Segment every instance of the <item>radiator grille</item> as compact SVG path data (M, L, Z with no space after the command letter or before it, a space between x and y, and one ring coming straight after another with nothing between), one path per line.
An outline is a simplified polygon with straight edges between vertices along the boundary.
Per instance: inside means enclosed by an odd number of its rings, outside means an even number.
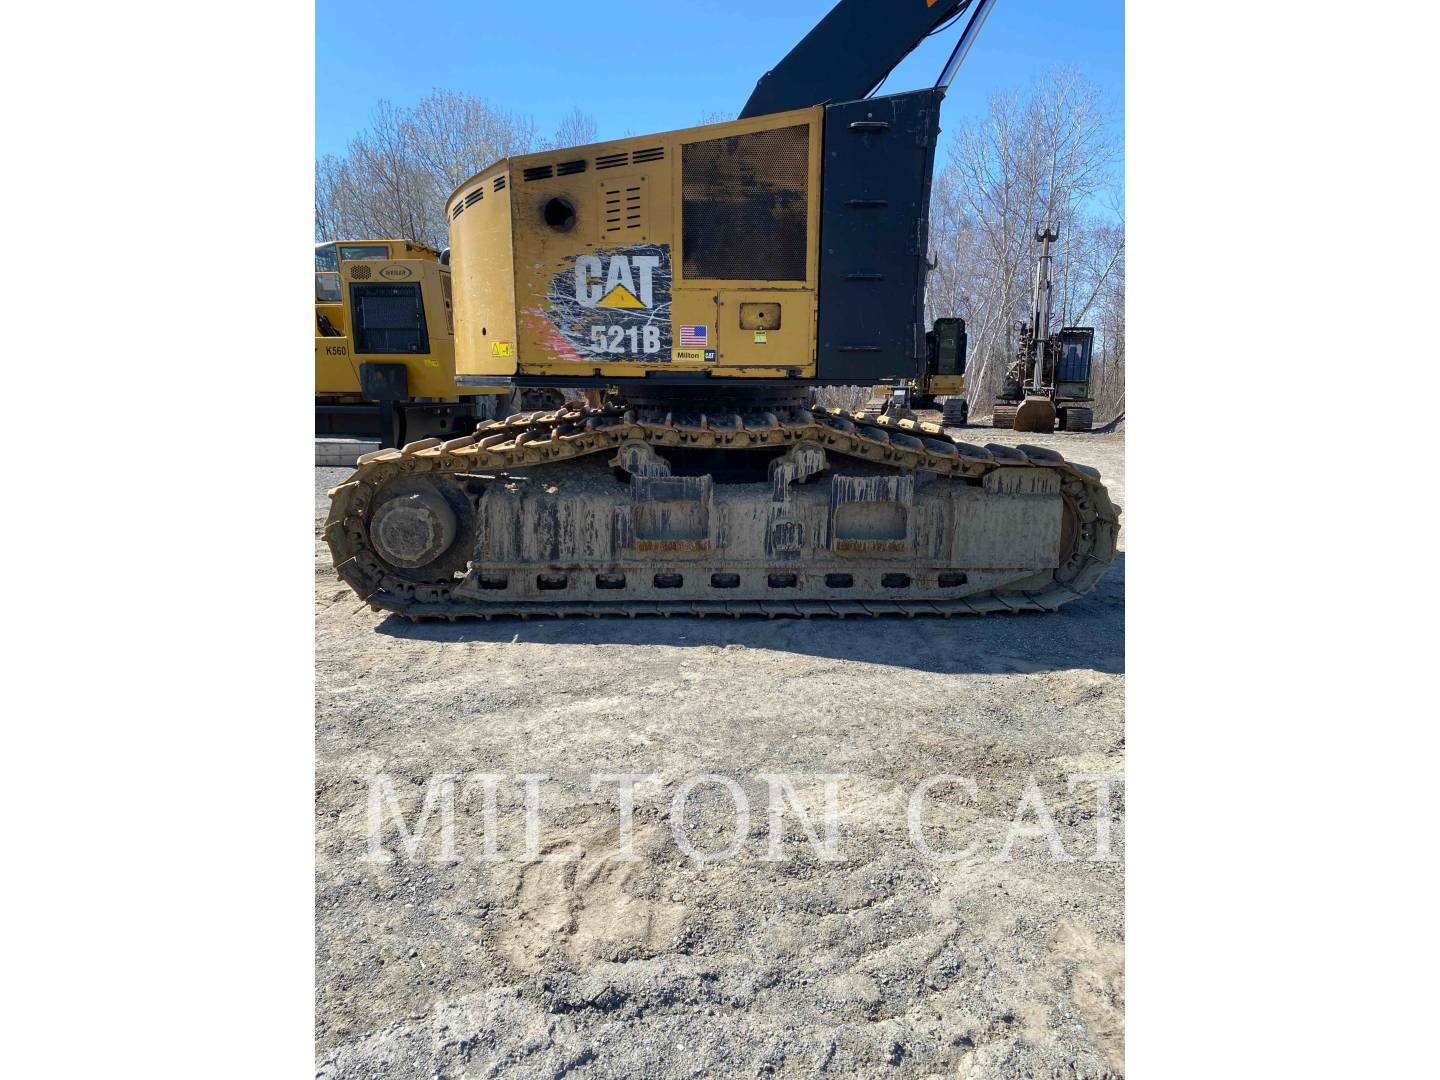
M805 278L808 200L808 124L686 144L682 156L682 230L684 275L689 278L801 281Z
M377 284L351 285L351 305L355 321L353 327L356 354L395 353L429 353L429 347L420 286L418 283L398 285Z

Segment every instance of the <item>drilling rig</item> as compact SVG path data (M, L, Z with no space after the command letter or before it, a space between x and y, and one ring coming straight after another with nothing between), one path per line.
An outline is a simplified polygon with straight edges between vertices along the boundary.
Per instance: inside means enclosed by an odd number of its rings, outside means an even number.
M449 198L458 384L561 387L577 395L557 410L516 414L449 441L431 438L360 457L354 475L333 490L325 534L337 573L373 608L414 619L546 615L939 615L1052 609L1091 590L1114 558L1120 517L1096 471L1043 448L960 443L936 423L831 412L813 405L814 387L926 379L933 356L963 372L963 323L939 319L927 350L924 308L929 196L941 101L995 0L842 0L763 78L735 121L502 159L463 182ZM923 40L969 15L934 87L874 97L889 72ZM579 396L610 387L603 404Z
M1035 230L1035 241L1041 245L1037 262L1029 321L1019 327L1019 343L1015 359L1010 364L993 408L992 426L1026 432L1088 431L1093 427L1093 402L1090 395L1090 372L1094 335L1092 327L1066 327L1053 334L1049 331L1053 290L1050 244L1058 240L1058 231L1047 225Z

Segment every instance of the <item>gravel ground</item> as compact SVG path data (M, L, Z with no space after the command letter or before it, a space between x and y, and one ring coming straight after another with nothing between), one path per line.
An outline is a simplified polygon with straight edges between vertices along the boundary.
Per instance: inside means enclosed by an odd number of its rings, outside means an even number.
M1094 860L1103 830L1094 783L1066 784L1074 774L1123 773L1123 551L1095 593L1054 614L918 620L542 620L417 626L371 612L333 575L317 531L317 1072L324 1078L803 1076L1113 1077L1123 1075L1123 783L1112 791L1111 861ZM453 860L440 841L443 810L435 810L411 858L383 811L379 862L367 839L373 776L387 777L410 827L433 777L495 773L495 857L486 860L483 782L456 785ZM1124 433L1041 437L969 428L969 441L1044 444L1099 469L1122 504ZM834 860L811 840L789 802L772 844L767 775L785 775L822 841L825 777L837 774ZM681 835L698 850L738 849L732 857L696 862L676 842L672 799L701 773L731 780L750 807L748 837L738 841L735 797L718 781L697 784L685 805ZM922 855L906 822L915 786L941 773L971 779L974 793L941 784L923 801L921 841L960 856L944 863ZM616 783L590 787L596 773L654 774L633 789L633 862L619 859L621 806ZM1035 827L1040 800L1069 859L1056 860L1047 836L1023 836L999 859L1013 822ZM538 850L552 858L527 860L523 774L538 774ZM331 487L349 470L316 468L317 527Z

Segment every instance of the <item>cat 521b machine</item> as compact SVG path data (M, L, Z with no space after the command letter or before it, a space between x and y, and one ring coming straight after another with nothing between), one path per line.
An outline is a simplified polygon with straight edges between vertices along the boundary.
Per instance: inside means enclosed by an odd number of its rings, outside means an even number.
M1114 558L1119 516L1096 472L1042 448L968 445L936 425L814 408L811 388L924 377L927 210L941 99L994 0L842 0L758 85L736 121L502 159L462 183L449 198L458 382L561 386L578 393L559 410L517 414L449 440L431 438L361 457L355 474L334 490L325 533L338 574L375 608L414 618L543 614L904 615L1052 609L1091 590ZM920 41L969 11L970 17L935 87L880 97L866 97ZM613 387L604 405L582 404L578 390Z

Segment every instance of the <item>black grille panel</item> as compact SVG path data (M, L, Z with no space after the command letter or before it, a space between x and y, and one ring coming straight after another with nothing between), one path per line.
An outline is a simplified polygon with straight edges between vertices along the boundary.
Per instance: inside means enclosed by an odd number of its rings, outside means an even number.
M523 175L526 182L550 178L552 175L552 167L548 165L524 168Z
M558 164L555 171L557 176L561 176L570 175L586 171L587 164L585 160L574 160L576 161L563 162Z
M354 321L355 352L361 354L406 353L429 353L429 346L424 315L421 286L417 284L377 284L351 285L351 305Z
M682 230L684 275L689 278L795 281L805 279L808 201L808 125L799 125L683 145L682 161Z

